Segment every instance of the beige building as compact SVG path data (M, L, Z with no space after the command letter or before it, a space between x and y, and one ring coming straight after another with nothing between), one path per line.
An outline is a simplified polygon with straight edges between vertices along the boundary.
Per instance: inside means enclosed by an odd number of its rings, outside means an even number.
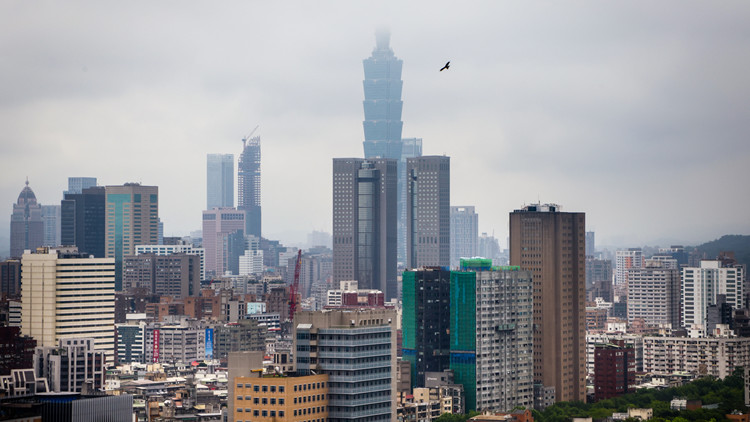
M585 214L561 212L557 204L533 204L510 213L510 264L532 272L533 284L534 354L534 383L555 388L555 401L585 401L586 356L585 325L586 321L585 298Z
M257 376L235 377L231 388L234 388L233 417L234 422L252 421L297 422L309 421L322 422L328 420L328 375L314 375L295 377L272 375L264 375L259 371Z
M85 254L79 254L76 247L52 249L54 248L37 248L36 253L25 253L22 258L22 333L34 337L39 347L57 347L60 339L73 338L93 338L95 349L104 351L109 362L114 362L114 292L115 264L113 258L92 258Z
M703 376L708 375L721 378L731 375L737 367L750 367L750 338L707 337L701 338L677 337L643 337L643 371L658 375L670 375L676 372L686 372L694 375Z

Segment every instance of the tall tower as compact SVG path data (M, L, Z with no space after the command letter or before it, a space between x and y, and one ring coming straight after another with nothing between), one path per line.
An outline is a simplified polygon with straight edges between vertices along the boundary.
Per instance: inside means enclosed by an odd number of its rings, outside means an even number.
M68 190L63 192L64 195L69 194L78 194L82 193L83 189L97 186L97 177L68 177Z
M217 207L234 207L234 154L207 154L207 210Z
M358 280L361 289L377 289L383 291L387 299L398 297L396 280L397 276L396 245L396 205L397 161L392 159L335 158L333 162L333 281Z
M408 159L406 172L407 176L407 195L406 199L407 219L407 268L416 268L424 266L450 266L450 158L445 156L424 156Z
M260 170L261 160L261 154L260 137L256 136L249 139L243 139L243 151L240 157L238 167L238 203L237 208L246 212L245 223L245 235L253 235L261 238L261 174Z
M234 208L215 208L211 210L203 211L202 221L203 239L203 246L205 250L205 271L207 277L223 275L227 270L231 270L230 265L230 257L233 252L237 253L234 240L240 239L243 245L240 249L244 249L244 231L247 214ZM237 263L239 267L239 256Z
M552 204L533 204L510 213L510 264L531 271L533 280L534 350L534 381L546 388L555 387L555 401L585 401L585 360L585 214L560 212L559 206Z
M478 244L479 240L478 225L478 214L476 214L474 206L450 206L450 225L451 237L450 241L451 259L450 266L454 267L458 266L461 258L469 258L478 256ZM492 258L492 255L486 258Z
M118 291L122 290L122 276L123 260L126 255L135 255L135 245L158 243L158 186L143 186L137 183L127 183L121 186L105 186L106 204L106 257L115 258L115 287Z
M76 193L66 193L61 203L61 245L71 246L76 245L79 251L87 253L99 258L106 257L106 200L105 187L93 186Z
M26 180L25 186L19 195L17 201L13 206L13 211L11 217L10 250L11 257L21 258L25 250L32 250L43 245L44 239L44 223L42 217L42 207L38 204L34 193L29 186L28 180Z

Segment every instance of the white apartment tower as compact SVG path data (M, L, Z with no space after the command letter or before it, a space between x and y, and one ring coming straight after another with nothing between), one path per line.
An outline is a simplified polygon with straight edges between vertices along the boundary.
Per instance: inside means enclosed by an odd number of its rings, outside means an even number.
M717 295L725 295L727 303L735 309L743 308L745 269L744 265L722 267L720 260L703 260L699 267L686 267L682 269L682 305L683 323L684 327L706 328L707 306L716 304Z
M113 362L114 354L114 304L115 282L115 258L91 258L86 254L79 254L76 247L54 249L48 248L40 248L34 253L25 253L22 258L22 334L34 337L39 347L56 347L61 339L76 338L92 338L96 349L104 351L109 362Z
M642 250L641 248L630 248L626 250L617 250L616 253L615 281L615 285L627 285L627 280L628 270L632 268L642 268L644 264L644 260Z
M478 224L478 214L476 214L474 206L450 206L450 245L451 267L457 267L460 263L460 258L469 258L478 256L479 247L478 246L479 239Z
M646 260L644 268L630 268L627 273L628 283L627 318L629 323L641 318L648 326L662 326L668 324L675 329L680 326L680 273L676 266L676 260L661 260Z

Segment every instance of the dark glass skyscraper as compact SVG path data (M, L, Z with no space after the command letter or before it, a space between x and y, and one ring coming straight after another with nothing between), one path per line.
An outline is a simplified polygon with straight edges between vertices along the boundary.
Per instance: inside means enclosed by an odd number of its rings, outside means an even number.
M61 202L61 245L71 246L76 245L79 251L101 258L106 256L106 236L105 225L106 219L105 188L95 186L82 189L81 193L66 193L64 198Z
M240 157L238 167L238 209L245 211L246 215L245 220L245 234L261 237L261 183L260 162L261 158L260 137L257 136L249 139L243 139L243 151Z

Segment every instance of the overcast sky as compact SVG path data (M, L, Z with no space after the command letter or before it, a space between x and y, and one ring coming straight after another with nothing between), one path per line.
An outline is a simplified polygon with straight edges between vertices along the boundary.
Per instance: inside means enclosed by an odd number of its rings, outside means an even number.
M7 254L10 213L27 176L40 204L59 204L69 176L95 176L101 185L134 182L160 186L160 213L167 235L183 235L200 228L206 197L206 153L241 153L241 138L258 124L262 145L263 235L287 242L302 241L312 229L331 231L331 158L363 155L362 62L374 49L376 28L390 28L392 49L403 62L403 137L423 137L425 154L451 156L451 204L477 206L481 231L492 232L505 242L509 211L539 200L561 204L564 211L585 211L588 229L596 231L598 245L631 246L703 242L729 233L750 234L750 138L750 2L637 1L633 2L385 2L198 2L186 1L84 2L4 1L0 3L0 205L5 216L0 225L0 255ZM452 61L449 71L437 72L447 59Z

